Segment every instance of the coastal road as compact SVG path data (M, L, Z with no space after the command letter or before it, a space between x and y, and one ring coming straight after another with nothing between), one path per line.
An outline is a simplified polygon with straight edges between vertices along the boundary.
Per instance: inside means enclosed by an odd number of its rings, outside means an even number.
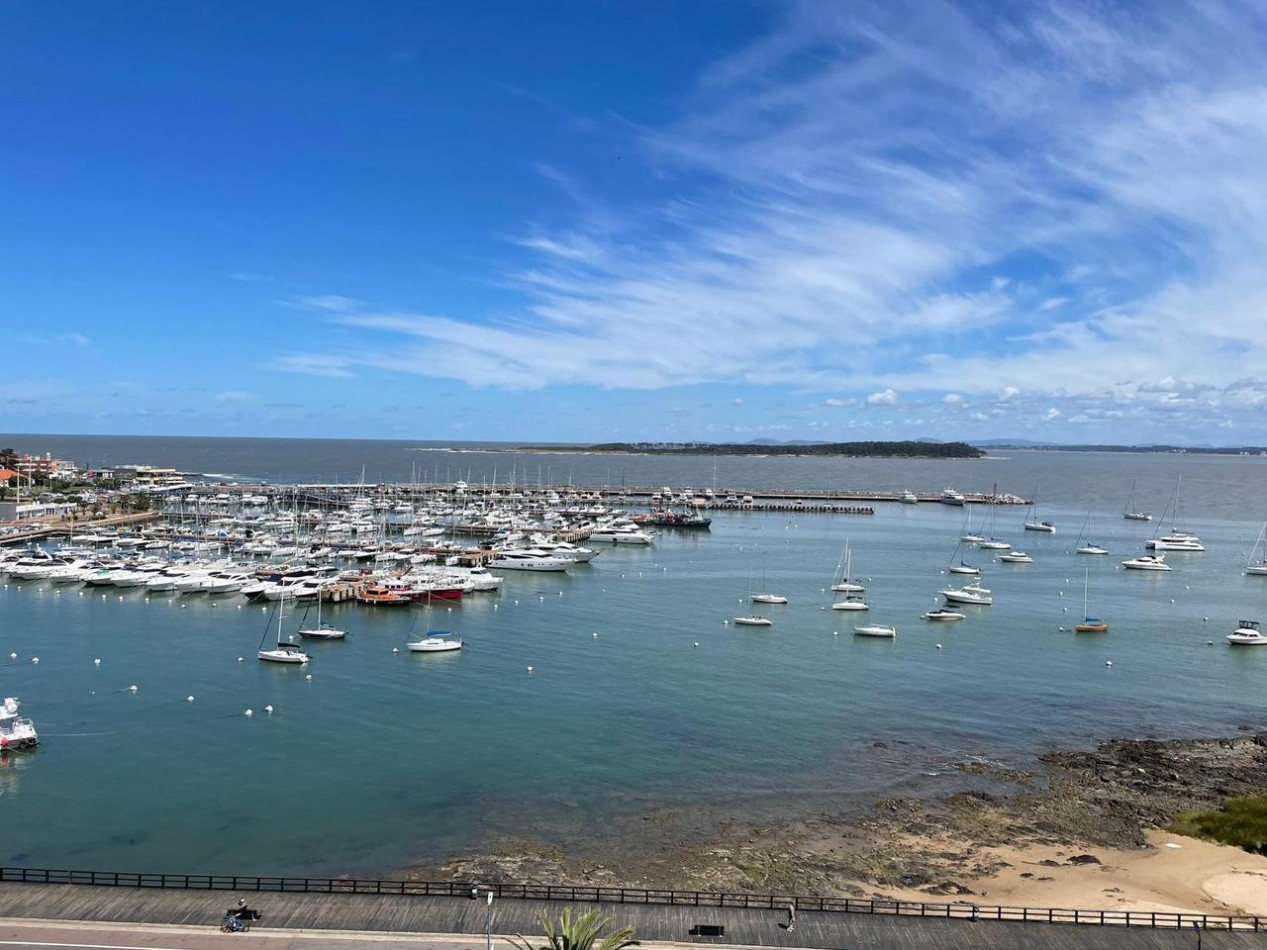
M632 925L645 947L769 947L832 950L1197 950L1267 950L1267 932L1158 929L1138 927L1030 923L801 911L794 932L786 930L786 912L736 907L498 900L492 905L457 897L276 893L244 894L265 916L250 933L225 934L218 930L219 920L239 895L235 893L0 882L0 950L30 948L42 950L224 950L229 944L237 950L385 950L390 945L421 950L484 950L487 925L491 924L495 950L512 950L504 934L539 934L538 916L556 916L566 906L576 914L598 908L619 926ZM689 937L688 932L698 923L724 926L725 937Z

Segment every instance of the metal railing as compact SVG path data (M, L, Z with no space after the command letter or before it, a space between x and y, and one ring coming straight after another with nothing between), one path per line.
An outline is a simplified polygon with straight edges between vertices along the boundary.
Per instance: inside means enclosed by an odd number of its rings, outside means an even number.
M968 902L930 903L893 900L725 893L639 888L463 882L215 875L192 875L0 867L0 882L169 889L365 895L471 897L492 893L501 899L633 904L676 905L744 909L783 910L793 903L799 912L857 913L910 917L1134 927L1267 931L1267 918L1172 912L1014 907L983 905Z

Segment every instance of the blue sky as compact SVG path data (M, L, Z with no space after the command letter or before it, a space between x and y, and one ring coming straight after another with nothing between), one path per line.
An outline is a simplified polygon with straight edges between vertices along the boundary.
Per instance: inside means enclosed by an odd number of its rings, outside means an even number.
M0 328L6 351L0 383L0 431L583 441L1021 437L1075 443L1267 444L1267 9L1255 2L1148 3L722 2L425 3L70 2L0 4Z

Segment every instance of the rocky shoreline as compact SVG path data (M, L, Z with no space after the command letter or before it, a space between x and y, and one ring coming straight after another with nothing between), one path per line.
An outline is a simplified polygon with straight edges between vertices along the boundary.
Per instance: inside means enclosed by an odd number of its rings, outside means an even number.
M1007 792L966 791L931 801L903 798L881 800L860 814L852 811L756 826L721 820L706 837L681 835L681 815L668 809L612 826L610 837L582 854L530 840L503 840L485 854L411 868L401 876L417 879L646 887L715 892L873 897L918 893L933 901L986 896L978 884L1004 865L992 847L1055 846L1068 864L1099 864L1095 849L1147 849L1147 832L1167 826L1179 812L1217 809L1229 797L1267 793L1267 732L1229 738L1107 741L1090 751L1051 751L1040 755L1041 769L1028 773L973 762L959 766ZM1043 866L1056 867L1061 862L1048 860L1018 876L1043 881Z

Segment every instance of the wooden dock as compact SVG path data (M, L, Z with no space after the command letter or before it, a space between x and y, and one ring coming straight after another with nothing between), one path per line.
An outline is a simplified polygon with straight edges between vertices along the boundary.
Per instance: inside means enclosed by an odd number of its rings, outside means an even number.
M253 887L227 888L232 879L218 878L224 884L215 890L75 884L0 882L0 918L182 926L217 928L226 910L242 896L263 916L251 931L313 936L315 932L347 936L394 935L404 938L443 934L483 937L487 928L493 935L540 934L539 917L556 917L565 906L577 914L597 908L617 926L632 926L643 943L805 948L892 948L898 950L1186 950L1196 946L1198 935L1209 950L1248 950L1267 947L1267 932L1207 925L1196 934L1191 926L1124 926L1122 911L1083 912L1082 924L988 919L997 908L982 908L974 915L974 905L903 905L880 901L871 913L799 908L794 930L788 931L786 905L744 907L741 895L729 895L736 906L541 899L499 894L489 903L483 887L476 897L415 894L257 892ZM914 914L914 909L939 908L941 913ZM1168 921L1182 920L1172 914L1161 916ZM504 950L503 935L493 941ZM330 883L351 886L350 879ZM1048 911L1031 911L1040 919Z

